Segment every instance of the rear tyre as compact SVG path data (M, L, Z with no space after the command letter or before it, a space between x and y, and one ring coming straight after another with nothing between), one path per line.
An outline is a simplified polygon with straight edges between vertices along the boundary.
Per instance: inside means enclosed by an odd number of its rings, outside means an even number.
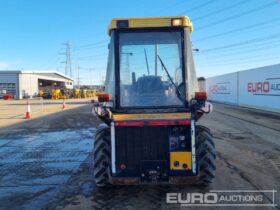
M101 124L98 128L95 135L94 148L93 154L94 156L94 179L97 186L100 187L108 186L109 184L109 168L111 160L110 135L110 128L105 124Z
M207 128L203 126L196 126L196 157L197 167L199 174L199 179L198 184L200 185L207 186L212 183L215 177L215 173L216 167L215 162L216 158L215 145L213 140L213 136L211 133L210 129Z

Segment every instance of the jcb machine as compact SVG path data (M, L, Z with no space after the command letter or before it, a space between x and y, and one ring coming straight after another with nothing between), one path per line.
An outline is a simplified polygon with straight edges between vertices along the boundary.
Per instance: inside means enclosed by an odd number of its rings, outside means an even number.
M56 88L57 89L52 89L52 99L56 99L54 100L60 99L61 95L61 90Z
M110 184L121 185L158 183L181 184L194 184L207 185L213 182L215 167L215 148L211 132L208 128L196 124L198 120L204 113L210 113L211 104L205 101L207 96L205 92L197 92L197 81L190 38L193 26L189 18L185 16L177 17L136 18L118 19L113 19L109 27L110 43L105 89L105 93L98 95L98 102L94 103L94 110L104 124L100 125L96 132L94 147L94 176L97 186L105 186Z

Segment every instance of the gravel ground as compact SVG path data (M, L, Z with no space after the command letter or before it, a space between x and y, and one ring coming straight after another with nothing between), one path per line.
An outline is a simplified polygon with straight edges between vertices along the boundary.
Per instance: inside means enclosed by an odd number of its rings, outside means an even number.
M217 156L217 168L215 181L209 188L202 188L195 186L128 186L97 189L92 179L92 163L93 137L96 126L101 122L91 114L91 108L90 103L82 106L77 107L13 125L1 129L0 136L0 209L110 209L177 209L184 208L177 204L166 204L166 193L175 192L185 193L190 192L208 192L212 190L279 190L280 181L280 115L268 112L219 104L214 105L215 111L211 114L204 117L199 123L207 126L212 130L216 144ZM272 203L271 192L262 192L265 202ZM274 209L271 207L234 207L235 209ZM280 200L279 191L275 195L275 201L279 206ZM208 207L207 209L233 209L224 207ZM187 209L206 209L193 206Z

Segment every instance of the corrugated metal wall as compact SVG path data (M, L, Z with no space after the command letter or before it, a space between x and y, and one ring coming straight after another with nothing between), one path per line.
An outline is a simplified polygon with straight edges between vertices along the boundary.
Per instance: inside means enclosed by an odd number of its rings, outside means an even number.
M18 74L10 73L3 73L1 74L0 75L0 86L1 98L3 94L4 96L3 91L4 91L9 94L14 94L15 96L15 98L19 98L19 93L18 88L19 90Z
M209 78L206 79L206 86L209 98L209 100L228 103L245 106L253 107L280 112L280 64L276 64L278 65L267 66L259 68L227 74Z

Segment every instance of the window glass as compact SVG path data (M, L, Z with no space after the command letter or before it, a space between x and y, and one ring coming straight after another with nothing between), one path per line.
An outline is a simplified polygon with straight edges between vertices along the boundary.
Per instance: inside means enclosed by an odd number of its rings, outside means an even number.
M177 90L182 83L182 59L181 32L161 31L163 32L121 32L119 40L120 45L119 49L120 61L120 103L122 107L138 107L171 106L182 106L183 102L179 99Z

